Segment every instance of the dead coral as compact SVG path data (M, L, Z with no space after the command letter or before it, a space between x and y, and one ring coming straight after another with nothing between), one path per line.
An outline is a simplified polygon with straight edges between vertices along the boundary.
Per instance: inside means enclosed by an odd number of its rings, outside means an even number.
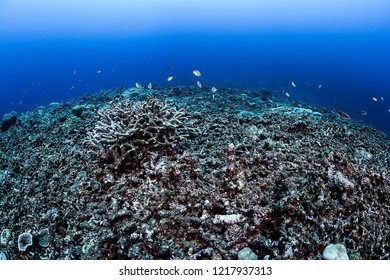
M174 147L182 140L196 133L196 129L192 128L188 121L185 110L169 105L165 100L162 102L152 96L148 96L147 101L138 102L134 102L128 99L111 101L108 108L98 111L99 119L93 131L88 134L88 139L86 143L94 147L94 152L102 155L113 161L115 169L121 166L128 158L132 156L138 151L142 149L152 150L160 150Z

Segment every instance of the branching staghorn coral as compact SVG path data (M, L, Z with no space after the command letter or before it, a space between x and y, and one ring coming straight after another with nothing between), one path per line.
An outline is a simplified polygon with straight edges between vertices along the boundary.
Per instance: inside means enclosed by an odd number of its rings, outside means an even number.
M112 157L117 167L142 148L155 151L175 147L182 140L194 134L197 130L190 126L186 112L183 110L167 104L165 100L162 102L152 96L148 96L147 101L138 102L134 102L128 99L110 101L110 107L97 112L99 119L93 131L89 133L86 143L93 147L96 154L107 154Z

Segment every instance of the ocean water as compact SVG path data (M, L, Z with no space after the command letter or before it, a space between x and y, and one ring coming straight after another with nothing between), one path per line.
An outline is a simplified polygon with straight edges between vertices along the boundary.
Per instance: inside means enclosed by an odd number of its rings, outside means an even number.
M146 85L150 82L159 86L194 86L197 80L191 71L195 69L201 70L203 86L234 87L256 90L266 88L280 93L289 92L291 99L317 106L345 111L354 119L360 120L390 135L390 30L389 26L370 28L339 28L335 26L330 30L318 28L280 28L268 30L263 28L220 29L210 28L171 28L162 32L115 33L110 37L106 31L102 36L86 32L75 35L41 34L37 32L32 35L25 33L1 36L0 53L0 117L11 111L21 112L41 106L46 106L53 102L62 102L115 87L133 87L136 82ZM354 112L365 110L368 115L360 116ZM168 76L175 77L170 83L165 80Z

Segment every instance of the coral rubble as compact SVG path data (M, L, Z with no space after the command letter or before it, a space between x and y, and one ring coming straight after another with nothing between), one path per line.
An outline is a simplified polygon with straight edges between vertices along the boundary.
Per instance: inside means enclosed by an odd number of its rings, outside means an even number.
M286 100L271 92L222 89L212 92L206 87L176 87L172 88L117 88L61 104L56 104L21 113L0 134L0 257L7 259L323 259L323 252L331 244L342 243L350 259L390 259L390 140L385 134L352 119L344 120L329 111ZM33 237L22 244L21 236Z

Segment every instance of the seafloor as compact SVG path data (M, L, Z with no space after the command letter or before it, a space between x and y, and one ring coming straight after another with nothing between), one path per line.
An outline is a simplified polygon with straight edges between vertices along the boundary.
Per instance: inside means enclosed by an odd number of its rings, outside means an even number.
M390 140L382 133L358 121L341 119L336 113L302 104L268 90L252 91L237 89L219 89L213 93L209 88L176 87L150 89L118 88L69 102L42 107L23 113L7 115L1 123L0 142L0 259L237 259L240 251L248 246L251 257L261 259L322 259L324 248L330 244L344 244L350 259L390 259Z

